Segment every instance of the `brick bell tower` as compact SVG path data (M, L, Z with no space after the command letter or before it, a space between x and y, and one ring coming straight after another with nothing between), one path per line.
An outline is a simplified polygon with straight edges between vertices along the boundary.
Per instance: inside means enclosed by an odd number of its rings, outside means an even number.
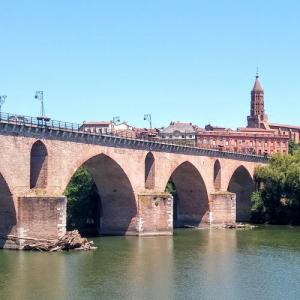
M259 79L259 75L257 71L256 75L256 79L253 88L251 92L251 103L250 116L247 117L248 124L247 128L256 128L269 129L268 121L268 117L265 113L264 104L264 92L261 85Z

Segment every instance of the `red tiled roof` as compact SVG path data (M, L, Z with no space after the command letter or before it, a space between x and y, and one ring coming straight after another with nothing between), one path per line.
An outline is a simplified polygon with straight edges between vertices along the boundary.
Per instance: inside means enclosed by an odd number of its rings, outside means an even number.
M296 129L300 130L300 126L291 125L283 124L273 123L269 123L270 127L275 126L273 127L278 127L290 129Z

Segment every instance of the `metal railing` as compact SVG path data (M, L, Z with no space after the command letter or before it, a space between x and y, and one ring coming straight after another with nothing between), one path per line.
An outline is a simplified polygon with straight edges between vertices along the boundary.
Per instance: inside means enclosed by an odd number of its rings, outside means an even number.
M50 128L57 129L72 131L80 131L80 129L81 125L74 123L59 121L49 119L51 118L41 117L34 117L15 114L1 112L0 115L0 122L3 123L13 124L20 125L24 125L32 127L34 126L39 127L46 127Z

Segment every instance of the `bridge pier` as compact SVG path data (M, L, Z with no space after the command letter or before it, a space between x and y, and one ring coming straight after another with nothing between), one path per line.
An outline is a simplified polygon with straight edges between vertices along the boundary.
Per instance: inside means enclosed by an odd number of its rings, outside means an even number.
M18 197L18 233L20 237L27 237L53 239L60 237L64 235L66 231L66 198L62 196L63 197L33 196L28 197Z
M137 233L139 236L152 235L173 235L173 198L171 194L165 193L146 193L144 194L138 194L138 205L137 228Z
M210 225L233 224L237 223L236 222L236 195L235 193L231 193L227 191L217 191L219 192L212 193L210 194L210 198L209 205Z
M17 198L18 215L17 216L17 223L13 231L4 238L0 235L0 246L6 248L22 249L23 243L32 239L55 239L65 234L66 230L66 207L67 201L65 197L37 196L23 196ZM173 235L173 198L171 194L163 192L150 192L140 193L137 196L137 211L128 229L119 234L144 236L150 235L154 236L159 235ZM236 221L236 194L225 191L220 191L210 194L209 201L209 212L208 225L234 224ZM118 227L118 216L114 216L113 219L114 226ZM117 232L110 232L110 234L117 234ZM132 228L133 223L136 225Z
M35 239L56 239L64 235L66 231L66 197L32 196L23 196L17 198L18 215L17 219L17 223L14 229L3 237L0 236L0 248L18 249L22 249L25 242Z

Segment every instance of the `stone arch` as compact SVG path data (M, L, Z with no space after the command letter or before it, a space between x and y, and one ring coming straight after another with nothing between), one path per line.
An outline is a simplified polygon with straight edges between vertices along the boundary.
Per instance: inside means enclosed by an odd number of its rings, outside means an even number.
M115 160L104 154L98 154L84 162L83 166L85 166L92 176L97 187L100 198L101 204L100 226L99 230L99 234L116 235L132 234L136 233L136 222L137 208L135 195L131 184L128 177L120 165Z
M217 159L214 164L214 178L213 176L214 183L214 187L216 191L217 189L217 191L221 189L221 165L219 160Z
M251 196L255 189L255 184L253 179L248 170L243 166L239 166L234 172L230 180L228 187L228 191L236 194L236 221L241 222L245 222L249 221L250 217L251 205Z
M208 217L209 213L208 196L206 186L202 177L200 173L194 165L187 161L185 161L176 168L171 175L170 180L174 185L176 190L176 194L174 196L174 225L177 227L181 227L185 225L190 225L197 226L209 223Z
M9 187L6 181L0 172L0 248L3 248L5 241L6 240L1 237L4 237L11 233L13 229L17 222L16 218L16 214L15 207L12 195Z
M155 185L155 160L154 155L150 152L148 152L145 158L145 188L148 189L154 189Z
M47 187L48 163L48 152L46 147L44 143L39 140L38 139L33 145L31 149L30 158L30 188L43 188L43 189Z

